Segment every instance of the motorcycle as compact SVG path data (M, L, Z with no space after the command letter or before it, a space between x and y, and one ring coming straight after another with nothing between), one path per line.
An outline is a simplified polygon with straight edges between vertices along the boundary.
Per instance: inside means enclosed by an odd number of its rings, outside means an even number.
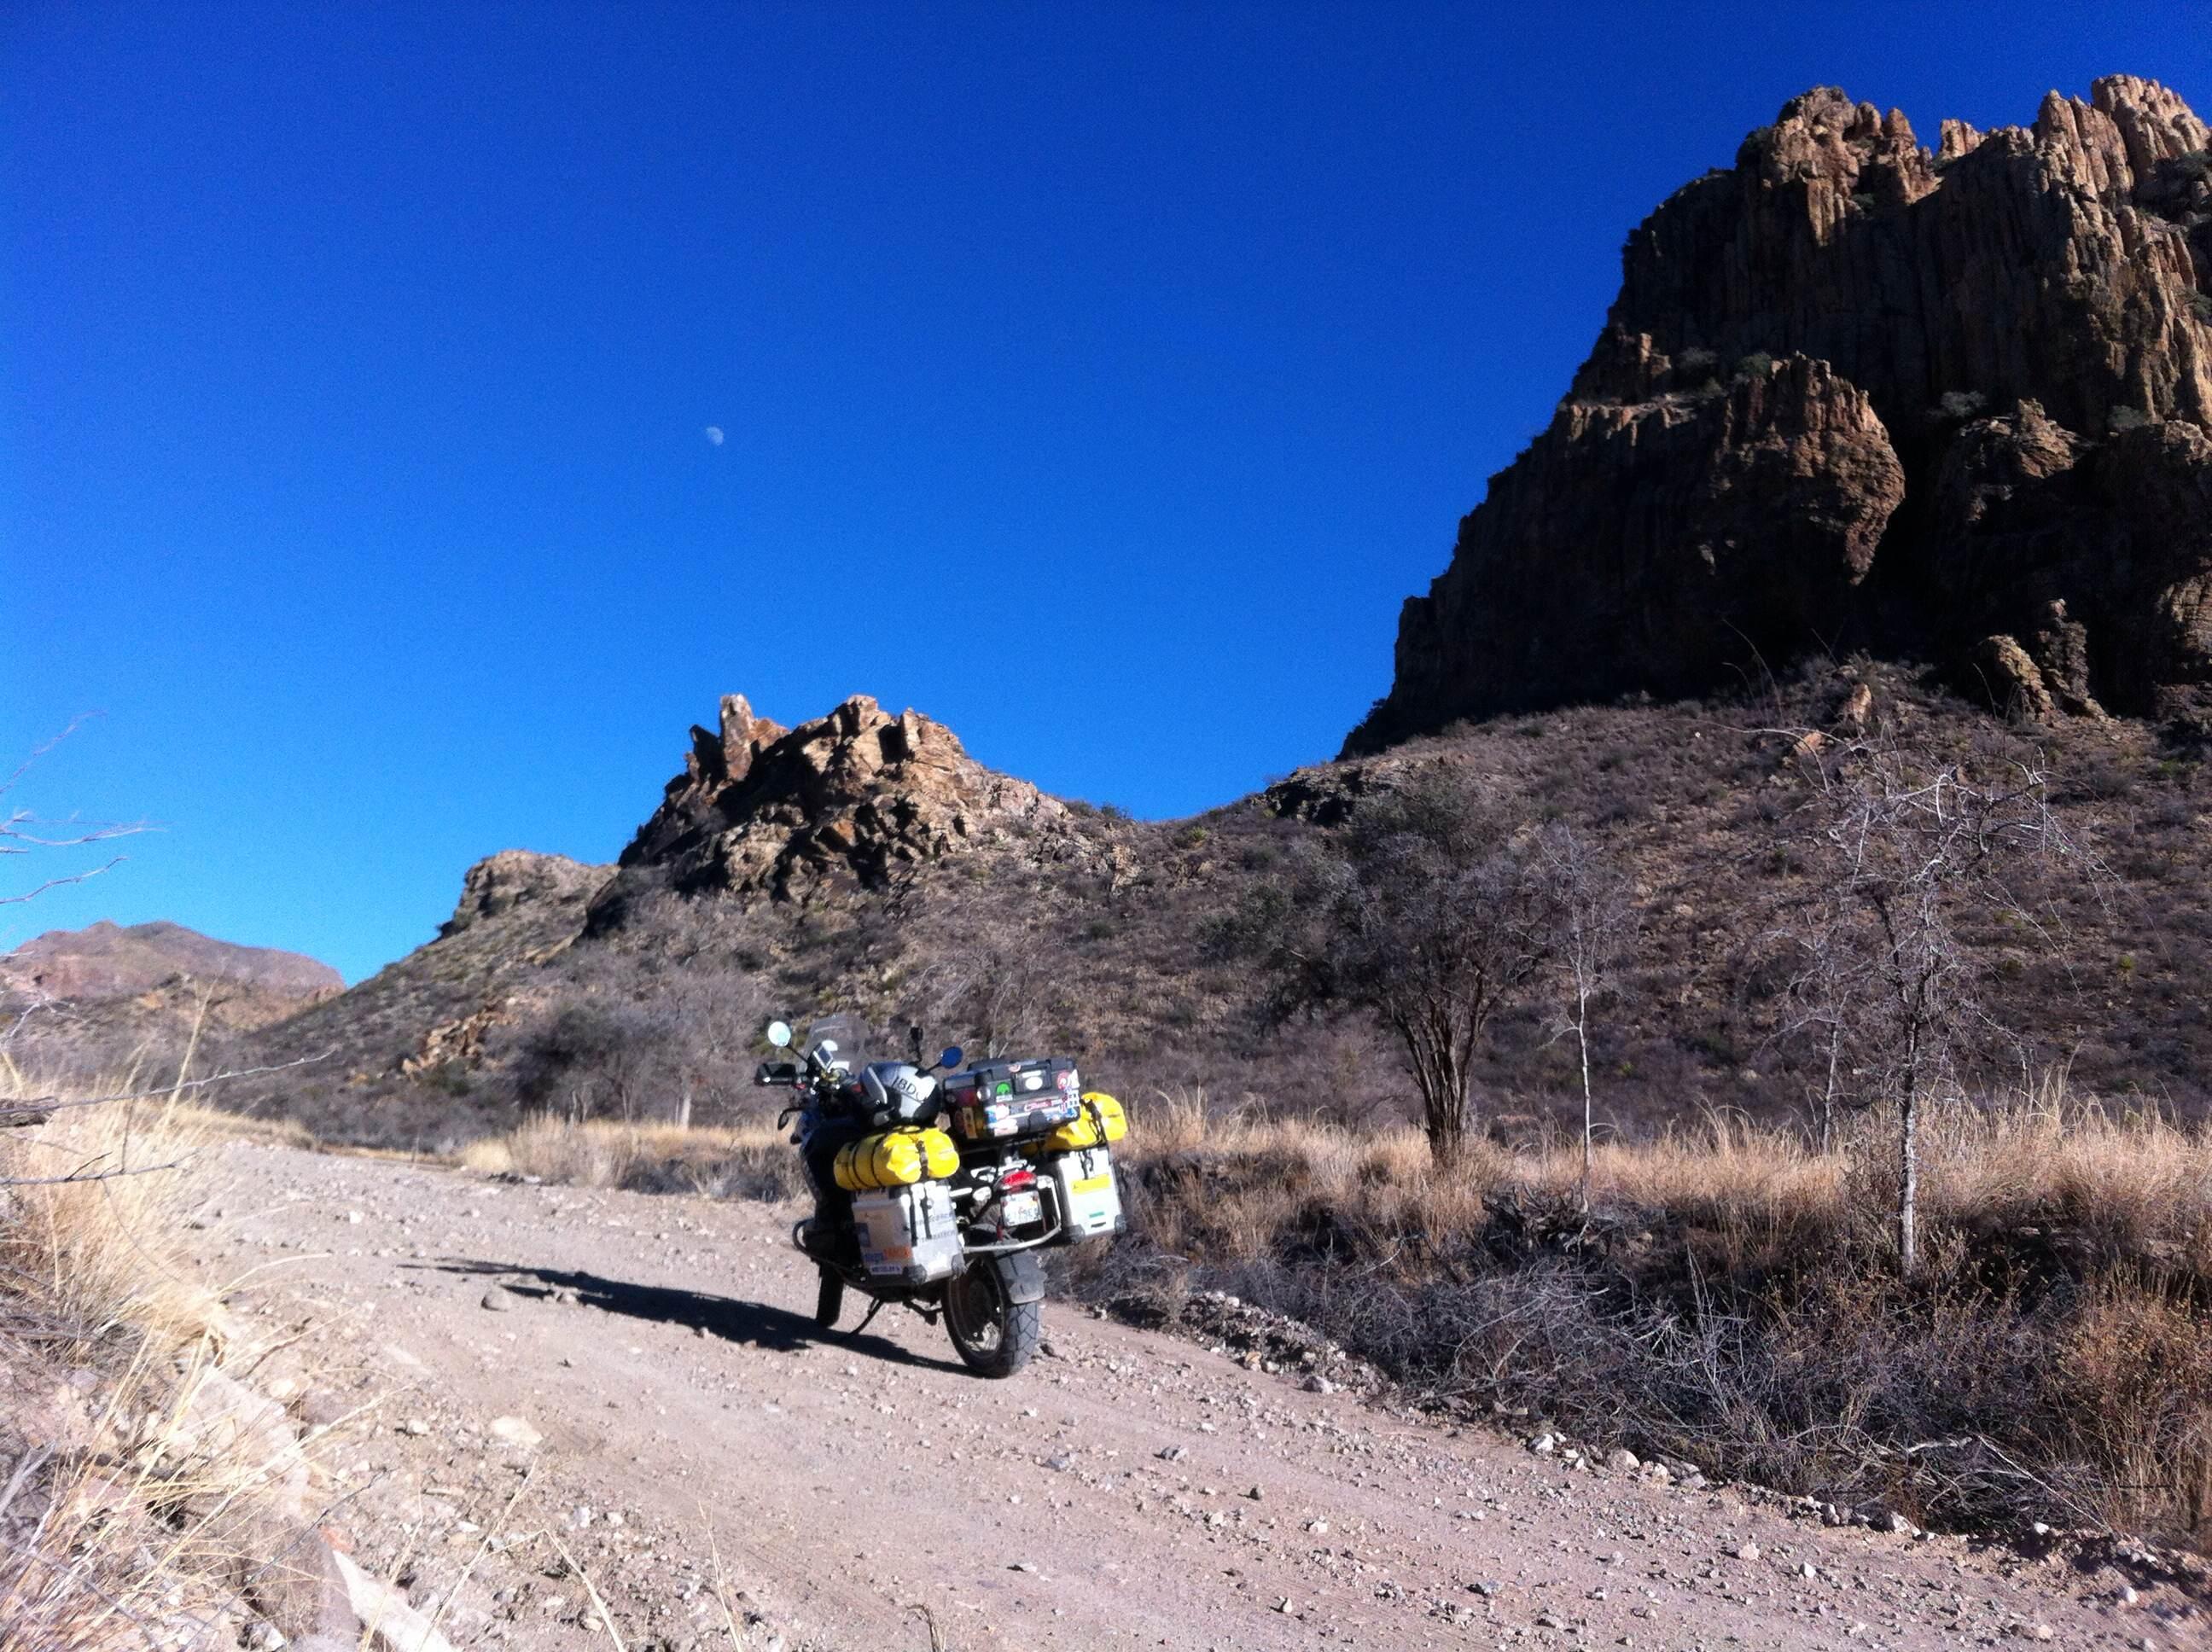
M1057 1058L985 1060L967 1066L957 1045L924 1066L921 1029L911 1029L912 1060L856 1062L859 1031L843 1017L812 1027L799 1059L761 1062L754 1082L798 1092L777 1118L799 1151L818 1213L794 1225L793 1243L817 1268L817 1327L834 1329L849 1289L872 1299L856 1336L886 1303L899 1303L933 1323L941 1316L954 1347L969 1369L988 1378L1011 1377L1029 1364L1042 1340L1042 1249L1107 1237L1127 1230L1110 1145L1127 1132L1124 1112L1111 1096L1082 1090L1074 1062ZM778 1020L766 1032L776 1050L793 1048L792 1028Z

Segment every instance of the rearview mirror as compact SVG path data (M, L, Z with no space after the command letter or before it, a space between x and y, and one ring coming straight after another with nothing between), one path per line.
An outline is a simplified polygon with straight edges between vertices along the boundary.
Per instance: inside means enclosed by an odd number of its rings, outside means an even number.
M939 1069L949 1071L957 1068L962 1062L963 1053L959 1046L950 1046L943 1051L937 1064Z
M768 1041L774 1046L779 1048L788 1048L793 1041L793 1033L788 1024L780 1020L770 1023L767 1031Z

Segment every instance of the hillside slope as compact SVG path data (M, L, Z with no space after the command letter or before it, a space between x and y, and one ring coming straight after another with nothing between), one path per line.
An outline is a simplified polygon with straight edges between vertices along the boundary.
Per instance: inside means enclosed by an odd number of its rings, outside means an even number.
M1805 1105L1812 1053L1778 1039L1778 937L1818 884L1787 841L1805 781L1777 728L1829 726L1863 683L1870 724L1899 742L1996 761L2029 756L2053 769L2062 815L2100 849L2110 881L2045 890L2049 946L1992 914L1964 930L1975 979L2015 1043L1990 1046L1984 1078L2069 1066L2077 1088L2202 1109L2212 1097L2212 1036L2198 1010L2212 987L2212 892L2202 873L2212 834L2199 758L2137 722L2009 726L1905 670L1863 663L1851 672L1811 671L1761 696L1589 708L1472 723L1376 756L1318 765L1188 822L1139 823L1047 799L973 764L855 766L848 748L899 722L860 701L794 732L752 784L684 774L613 872L542 857L505 855L470 872L461 913L441 937L366 982L263 1035L257 1060L334 1053L324 1066L254 1097L342 1135L440 1141L501 1127L526 1105L590 1115L672 1116L688 1095L702 1120L740 1114L757 1103L745 1082L765 1020L851 1008L886 1029L914 1021L975 1048L1074 1049L1111 1085L1202 1087L1214 1099L1340 1114L1390 1108L1407 1091L1392 1052L1363 1021L1268 1025L1249 975L1208 952L1209 928L1416 763L1461 764L1486 779L1519 819L1570 821L1617 859L1633 884L1637 937L1622 994L1597 1031L1601 1114L1629 1129L1721 1107L1785 1117ZM1500 1019L1480 1076L1486 1113L1524 1131L1563 1106L1573 1070L1538 1000ZM902 859L890 846L926 818L930 850ZM828 765L796 762L809 741Z
M221 941L173 922L155 921L125 927L104 920L78 931L48 931L0 957L0 992L40 992L60 999L95 1000L146 992L178 976L251 987L274 999L311 999L343 990L343 979L330 966L297 953Z

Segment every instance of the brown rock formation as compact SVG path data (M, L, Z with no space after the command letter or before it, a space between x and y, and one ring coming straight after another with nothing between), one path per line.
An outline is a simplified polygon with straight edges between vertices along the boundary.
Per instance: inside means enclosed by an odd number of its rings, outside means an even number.
M1708 686L1756 657L1771 663L1823 645L1931 651L1970 677L1990 662L1981 640L2008 636L2045 681L2053 714L2212 715L2212 133L2172 91L2123 76L2097 82L2089 101L2048 97L2033 126L1985 133L1948 121L1936 153L1920 148L1905 118L1824 88L1797 98L1743 144L1735 165L1679 190L1629 240L1620 296L1553 422L1462 523L1451 567L1403 613L1393 689L1350 743L1362 750L1469 714L1648 689L1669 692Z
M496 1029L511 1024L516 1017L514 1010L505 1002L485 1006L468 1015L434 1025L425 1032L414 1051L400 1059L397 1067L401 1075L411 1078L434 1075L444 1069L475 1070L483 1066L487 1039Z
M561 856L522 850L499 851L471 866L465 874L463 892L453 915L439 929L440 938L453 938L484 920L499 917L523 906L552 908L584 902L607 880L608 868L584 864Z
M1994 634L1980 642L1974 653L1974 666L1984 677L1987 696L2001 709L2026 721L2048 722L2057 715L2057 703L2039 666L2014 636Z
M663 803L621 856L620 867L664 870L677 890L789 896L841 872L872 888L888 884L897 868L1041 831L1050 838L1068 823L1067 808L1031 785L989 770L969 757L951 730L911 710L892 718L866 695L848 699L825 717L788 730L754 716L743 695L723 700L720 736L696 728L684 772L670 781Z

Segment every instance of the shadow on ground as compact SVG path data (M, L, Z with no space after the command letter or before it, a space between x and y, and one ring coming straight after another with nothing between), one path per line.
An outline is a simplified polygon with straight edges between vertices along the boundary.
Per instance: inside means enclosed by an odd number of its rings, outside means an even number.
M484 1278L524 1297L550 1301L559 1292L571 1292L579 1305L632 1318L696 1329L712 1336L772 1351L794 1352L814 1342L832 1345L892 1364L958 1372L964 1369L954 1360L923 1357L880 1335L818 1331L810 1318L769 1304L724 1297L679 1288L639 1285L584 1272L524 1266L478 1259L451 1258L439 1261L410 1265L418 1269Z

